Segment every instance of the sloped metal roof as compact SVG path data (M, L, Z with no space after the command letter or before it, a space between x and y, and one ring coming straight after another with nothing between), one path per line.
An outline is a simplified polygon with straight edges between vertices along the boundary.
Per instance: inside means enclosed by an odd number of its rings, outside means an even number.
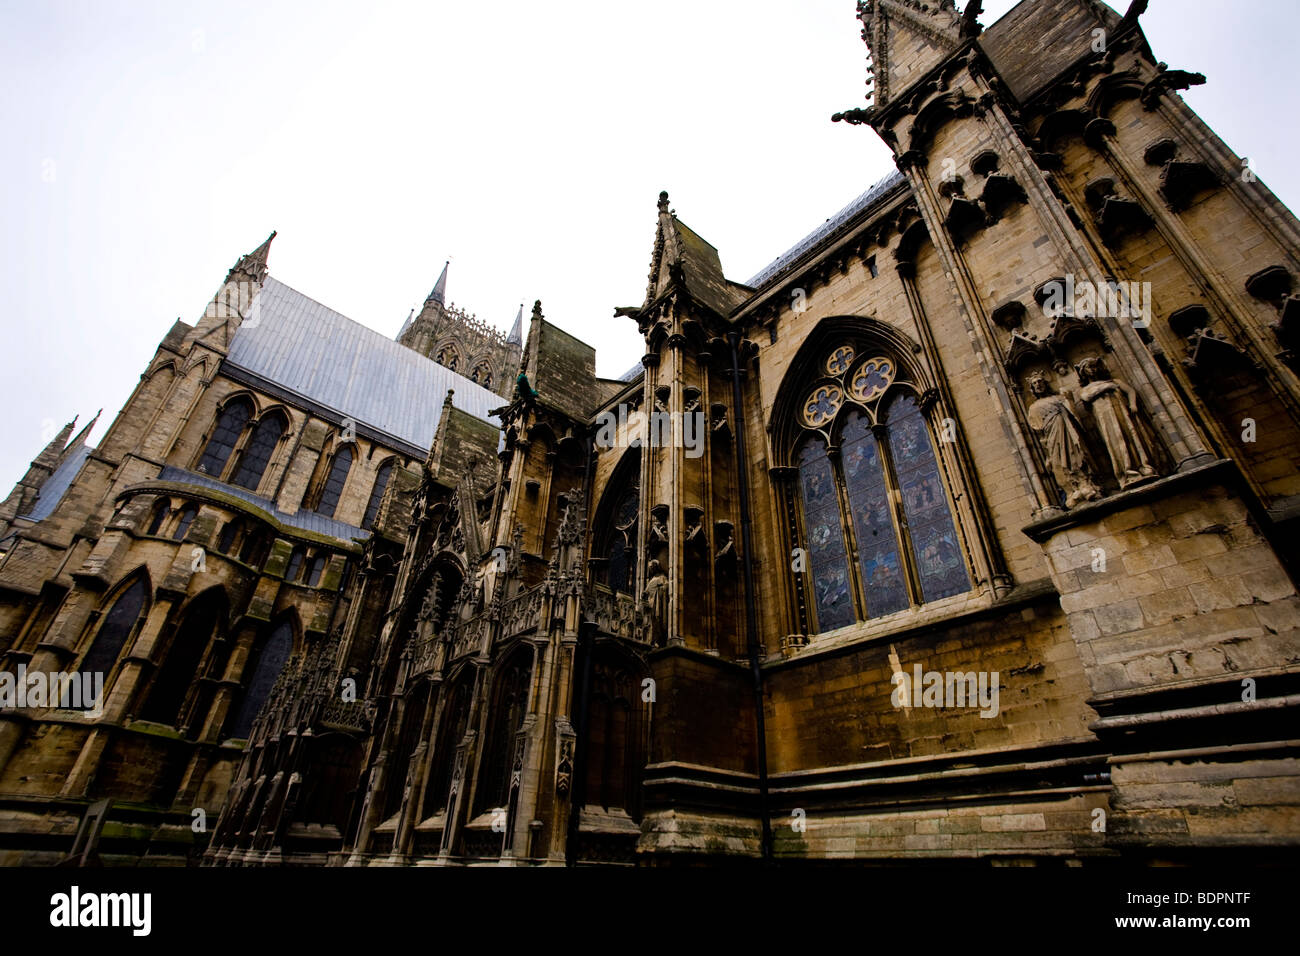
M83 444L67 454L59 465L42 484L37 498L28 514L17 516L34 522L42 520L52 514L80 470L83 463L93 449Z
M269 276L255 301L255 310L234 334L226 363L270 381L286 391L424 450L431 446L447 390L454 389L453 405L481 419L490 421L488 411L507 403L499 395L323 305Z
M755 289L774 278L796 262L806 252L841 229L862 212L905 180L900 171L894 170L863 193L790 249L772 262L745 284Z

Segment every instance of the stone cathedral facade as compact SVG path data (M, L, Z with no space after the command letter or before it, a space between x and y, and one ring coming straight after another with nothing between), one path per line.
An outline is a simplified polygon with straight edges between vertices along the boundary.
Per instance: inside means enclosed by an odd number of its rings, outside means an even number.
M545 318L540 302L508 337L445 304L447 273L392 342L273 279L269 241L239 260L201 317L170 328L99 446L65 428L0 507L0 862L393 865L967 860L1035 864L1269 859L1300 844L1300 770L1296 751L1300 481L1300 223L1177 95L1205 78L1159 63L1140 29L1141 0L1121 14L1094 0L1027 0L986 28L977 1L864 0L857 10L871 58L869 104L837 115L847 136L881 136L898 168L748 282L726 277L717 251L660 198L644 299L614 313L644 338L644 358L621 380L597 377L592 349ZM5 698L4 673L103 674L97 710Z

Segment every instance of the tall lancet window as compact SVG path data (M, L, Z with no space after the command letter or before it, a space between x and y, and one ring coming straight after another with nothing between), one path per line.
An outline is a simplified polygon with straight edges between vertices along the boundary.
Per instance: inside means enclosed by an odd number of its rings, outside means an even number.
M794 533L806 552L808 596L815 619L809 628L823 632L966 592L971 586L967 563L951 510L951 494L945 482L931 431L912 383L899 374L895 360L878 352L860 356L846 343L821 358L820 370L824 377L807 390L797 409L800 436L794 457L798 467L802 524Z
M335 455L330 465L329 471L321 492L316 512L325 516L333 517L353 461L352 449L348 446L343 446Z
M286 422L280 414L273 414L263 418L257 424L241 457L232 481L235 484L255 491L260 483L274 451L286 428Z
M198 471L220 478L224 471L231 455L252 415L253 409L251 403L246 399L241 397L228 402L220 412L214 429L197 467Z

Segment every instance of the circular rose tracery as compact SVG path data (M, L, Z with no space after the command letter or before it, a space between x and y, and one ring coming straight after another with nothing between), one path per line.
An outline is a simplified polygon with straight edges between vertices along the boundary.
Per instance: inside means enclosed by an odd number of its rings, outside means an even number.
M814 390L805 403L803 409L803 416L805 423L814 428L820 428L830 422L843 403L844 395L842 389L835 385L821 385Z
M855 353L852 347L846 345L837 348L827 357L825 364L826 369L832 376L840 376L845 372L853 360Z
M850 378L849 385L850 394L859 402L867 403L879 397L894 380L895 369L891 360L883 357L875 357L860 365Z

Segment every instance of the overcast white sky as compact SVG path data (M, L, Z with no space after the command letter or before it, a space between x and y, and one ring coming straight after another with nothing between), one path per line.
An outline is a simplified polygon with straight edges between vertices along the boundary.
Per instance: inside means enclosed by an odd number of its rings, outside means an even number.
M869 129L830 123L830 113L863 104L865 51L851 0L657 0L653 3L509 0L414 3L233 1L199 3L94 1L5 4L0 13L3 255L3 441L0 446L1 497L59 424L106 409L91 441L99 440L174 318L194 323L234 261L277 228L270 272L294 288L391 337L451 257L448 298L501 328L539 297L548 318L597 348L597 373L616 377L644 351L631 320L611 318L613 307L642 302L654 232L656 195L666 188L681 219L718 247L727 275L743 282L892 168L888 151ZM1153 0L1142 21L1158 58L1210 78L1185 97L1287 204L1300 200L1291 74L1300 10L1295 0ZM992 24L1014 0L988 0L982 22Z

